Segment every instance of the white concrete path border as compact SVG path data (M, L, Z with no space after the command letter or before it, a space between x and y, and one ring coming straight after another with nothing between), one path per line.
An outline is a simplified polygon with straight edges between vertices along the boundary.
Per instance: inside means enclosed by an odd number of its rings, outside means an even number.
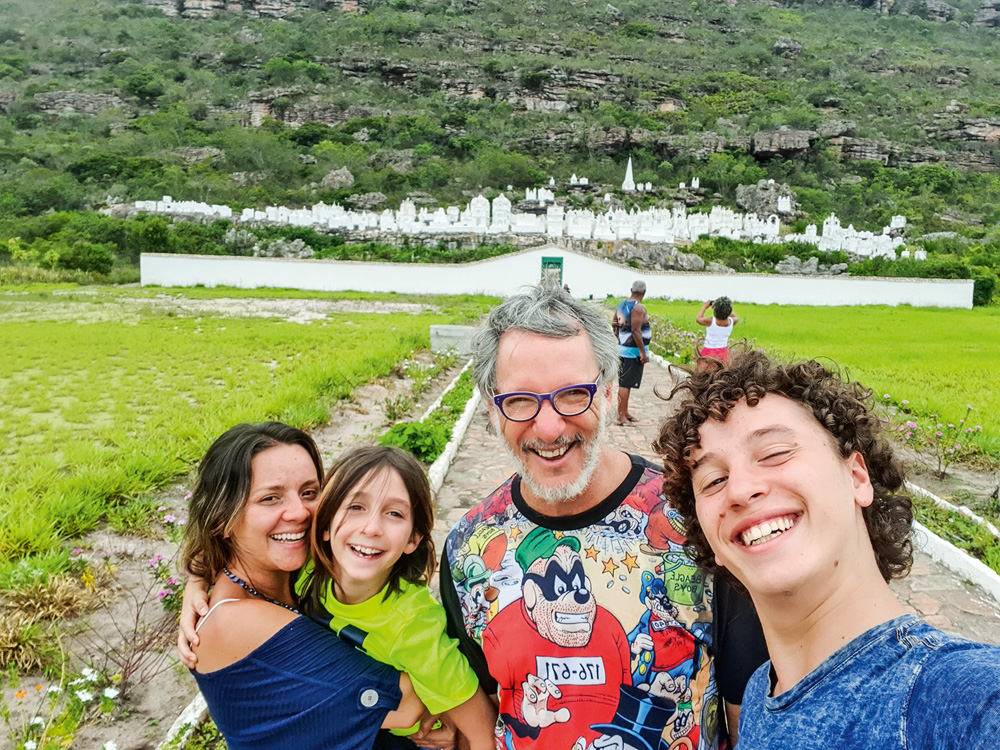
M157 750L166 750L166 748L182 748L191 737L196 729L208 716L208 709L206 701L199 691L191 702L171 725L163 741L157 746Z
M427 472L431 488L432 496L436 497L463 441L476 409L481 399L478 389L474 387L472 395L467 402L463 413L454 426L451 437L442 453L433 463ZM442 397L453 388L463 373L471 367L471 358L462 370L434 403L428 409L421 421L440 405Z

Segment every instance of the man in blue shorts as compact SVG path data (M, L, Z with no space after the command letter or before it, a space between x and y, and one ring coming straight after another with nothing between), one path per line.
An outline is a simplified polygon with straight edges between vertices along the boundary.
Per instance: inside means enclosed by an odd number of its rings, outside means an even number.
M771 660L755 672L745 691L739 723L740 750L784 747L865 750L996 749L1000 730L1000 648L955 638L929 626L898 603L888 585L889 579L906 575L911 564L911 502L903 492L903 471L869 406L872 392L844 380L815 361L788 365L773 363L760 351L731 355L729 364L711 363L675 388L673 396L685 395L676 414L666 421L654 446L664 461L664 490L684 517L694 560L709 570L723 570L737 579L749 592L761 621Z
M631 295L617 307L613 321L613 329L618 341L618 350L620 361L617 424L623 426L636 422L636 418L629 413L628 405L631 388L640 388L644 364L648 361L647 347L651 341L651 326L648 313L642 303L647 288L645 282L638 280L631 286Z

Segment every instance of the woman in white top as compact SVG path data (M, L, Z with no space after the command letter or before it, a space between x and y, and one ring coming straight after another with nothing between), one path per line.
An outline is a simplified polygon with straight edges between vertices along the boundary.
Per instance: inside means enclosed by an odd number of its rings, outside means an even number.
M704 357L712 357L726 362L728 358L728 342L734 326L738 321L738 317L732 313L732 302L728 297L722 296L713 301L709 300L704 303L696 319L697 323L708 328L705 335L700 355ZM705 314L710 305L713 309L713 316L709 317Z

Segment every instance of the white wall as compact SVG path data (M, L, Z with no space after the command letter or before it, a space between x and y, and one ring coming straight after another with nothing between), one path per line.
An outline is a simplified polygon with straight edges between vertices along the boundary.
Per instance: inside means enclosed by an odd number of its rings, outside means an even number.
M179 286L229 286L241 288L271 287L327 291L354 291L429 294L479 293L506 297L525 285L539 282L542 256L563 258L563 281L576 297L626 296L634 279L644 279L650 298L703 300L725 295L741 303L817 305L902 305L972 308L972 280L947 280L804 276L761 274L724 274L642 271L555 247L537 248L469 264L380 263L162 254L142 254L140 264L142 285Z

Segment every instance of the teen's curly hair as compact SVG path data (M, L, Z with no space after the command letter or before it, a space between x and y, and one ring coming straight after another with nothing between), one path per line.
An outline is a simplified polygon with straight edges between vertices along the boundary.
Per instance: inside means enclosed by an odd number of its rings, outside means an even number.
M857 451L865 459L874 491L874 501L862 511L882 578L886 580L906 576L912 563L911 529L912 511L910 498L900 492L904 481L903 471L883 433L881 421L869 410L872 392L856 382L849 381L815 361L786 364L773 362L761 351L731 352L728 364L704 357L699 363L703 369L688 369L689 377L674 387L668 398L682 397L676 412L664 422L652 446L664 463L664 493L685 519L689 549L695 561L705 569L716 573L720 570L696 515L689 456L699 445L699 427L709 419L724 421L735 404L743 399L753 408L766 394L777 394L802 404L830 434L843 459Z

